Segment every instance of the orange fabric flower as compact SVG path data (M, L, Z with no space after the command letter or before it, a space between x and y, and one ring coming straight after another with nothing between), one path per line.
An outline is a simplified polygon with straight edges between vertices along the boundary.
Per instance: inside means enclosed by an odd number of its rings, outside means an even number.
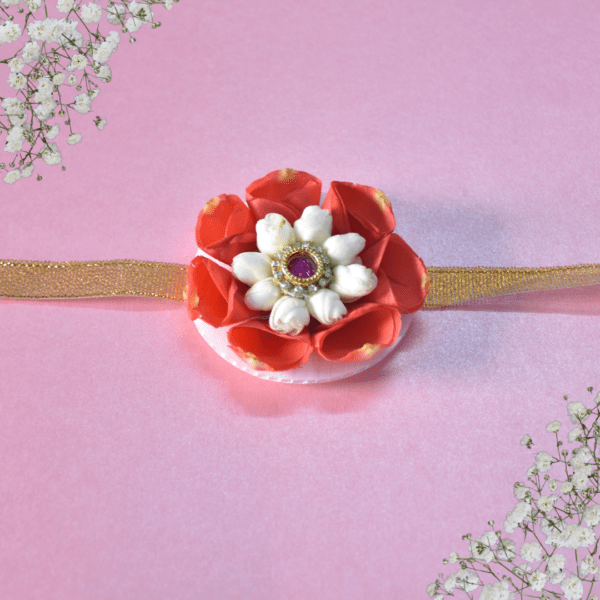
M234 324L261 314L246 307L243 296L245 291L243 285L233 277L231 273L208 258L196 256L188 268L185 301L189 316L193 320L199 318L214 327L219 327Z
M429 289L429 279L424 263L400 236L394 233L395 221L390 202L382 192L372 187L344 182L333 182L322 207L332 214L333 235L357 233L365 239L365 247L360 255L363 265L377 274L377 286L370 294L355 302L347 304L348 314L331 325L320 325L314 318L303 332L293 337L270 329L265 313L249 310L243 300L248 287L234 278L231 273L206 258L196 257L188 270L188 296L186 304L191 319L200 318L213 326L234 325L228 332L228 340L233 351L255 369L276 371L297 368L306 363L313 349L325 360L339 362L366 361L381 349L392 345L400 333L401 315L417 311L422 307ZM319 205L321 180L305 172L285 169L272 172L251 184L246 190L247 206L236 196L224 194L210 201L200 214L196 230L198 245L208 254L228 264L241 252L257 252L255 223L270 213L281 214L292 224L299 219L307 206Z
M312 342L315 349L322 358L331 361L347 363L368 360L381 349L388 347L393 344L400 332L401 326L401 315L398 309L391 306L374 304L368 302L354 308L341 320L326 328L320 327L318 332L313 335Z
M271 330L266 321L262 320L252 320L233 327L228 331L228 340L233 351L254 368L258 370L278 371L294 369L306 364L313 349L309 334L305 333L295 336L283 335Z
M305 172L291 169L282 169L268 174L252 183L246 190L246 198L249 206L256 220L262 219L269 213L277 213L282 215L291 223L297 220L308 205L319 205L321 192L321 180Z
M196 229L196 240L199 248L211 256L224 263L231 264L233 257L242 252L252 251L255 247L256 242L255 219L247 206L237 196L223 194L212 199L205 205L198 218Z

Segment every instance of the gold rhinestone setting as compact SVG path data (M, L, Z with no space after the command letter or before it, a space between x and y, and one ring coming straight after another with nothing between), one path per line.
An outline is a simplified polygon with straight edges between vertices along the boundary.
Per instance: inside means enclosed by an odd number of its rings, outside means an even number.
M277 254L271 264L274 279L280 287L283 293L291 297L304 298L312 295L329 284L333 276L330 259L323 248L311 242L297 242L286 247ZM315 272L312 276L304 278L295 276L290 270L289 265L292 260L298 257L306 257L315 264Z

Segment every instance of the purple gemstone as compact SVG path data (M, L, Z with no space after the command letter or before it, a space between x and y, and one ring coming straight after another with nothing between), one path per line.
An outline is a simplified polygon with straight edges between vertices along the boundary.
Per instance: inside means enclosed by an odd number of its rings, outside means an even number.
M305 254L295 254L290 257L287 266L291 274L298 278L307 279L312 277L316 273L317 267L316 262L309 256Z

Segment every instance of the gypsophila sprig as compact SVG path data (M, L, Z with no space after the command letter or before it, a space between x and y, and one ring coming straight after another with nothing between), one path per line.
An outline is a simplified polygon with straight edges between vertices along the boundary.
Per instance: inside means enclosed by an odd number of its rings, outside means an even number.
M600 450L597 445L600 438L600 394L595 396L593 409L581 401L572 402L565 396L567 415L574 428L564 433L569 449L559 437L561 422L552 420L545 429L555 435L556 452L536 451L525 481L516 482L512 488L517 503L507 515L502 528L494 529L494 521L487 522L491 529L476 537L470 534L463 536L469 546L461 553L452 551L443 561L445 565L457 563L459 570L446 576L442 575L427 587L427 594L436 600L456 596L482 600L512 600L528 598L578 600L599 600L591 594L599 589L598 542L597 527L600 523L599 484ZM526 435L520 443L531 450L533 445L532 436Z
M154 29L162 24L154 18L157 4L170 11L177 0L147 0L143 2L118 0L99 0L91 3L72 0L0 0L0 77L4 77L14 93L0 97L0 144L9 156L4 160L0 159L0 175L6 183L12 184L24 177L31 177L39 158L49 165L57 165L63 162L59 142L50 142L62 132L67 144L73 145L81 141L81 134L73 131L72 120L74 113L85 114L91 112L93 101L100 92L99 85L111 82L112 68L107 64L125 35L131 43L137 40L132 34L148 27ZM107 123L107 119L96 116L94 122L101 131Z

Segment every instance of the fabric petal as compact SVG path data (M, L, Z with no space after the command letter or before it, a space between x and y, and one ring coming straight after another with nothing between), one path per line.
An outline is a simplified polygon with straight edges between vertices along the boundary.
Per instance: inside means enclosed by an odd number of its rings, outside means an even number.
M231 349L241 358L255 369L259 370L278 371L298 368L306 363L312 351L309 333L304 333L294 336L290 336L277 333L270 329L265 320L252 320L231 328L228 332L228 339Z
M250 184L246 190L246 198L249 206L256 220L262 219L269 213L277 213L283 215L290 223L294 223L301 216L304 209L310 205L316 205L320 204L321 183L319 179L308 173L291 169L284 169L272 172Z
M211 256L230 265L234 256L242 252L256 250L255 219L250 210L237 196L223 194L209 201L204 207L198 218L196 229L196 240L199 248Z
M312 339L316 352L326 360L347 363L355 362L369 359L380 350L393 344L401 331L401 314L396 308L389 306L383 306L372 303L365 303L354 308L341 320L326 328L322 327L314 334Z
M391 204L383 192L373 187L345 182L332 182L322 208L329 210L333 218L333 233L340 234L355 232L365 238L368 247L393 231L395 227L395 220L392 209Z
M185 303L191 320L198 318L215 327L219 327L238 323L261 313L251 310L245 305L244 298L245 287L233 277L231 273L211 260L197 255L188 267Z
M362 254L363 264L376 271L379 279L381 270L385 273L395 299L395 304L403 314L411 313L421 309L430 288L430 280L423 262L414 251L399 235L393 233L389 236L381 240Z

